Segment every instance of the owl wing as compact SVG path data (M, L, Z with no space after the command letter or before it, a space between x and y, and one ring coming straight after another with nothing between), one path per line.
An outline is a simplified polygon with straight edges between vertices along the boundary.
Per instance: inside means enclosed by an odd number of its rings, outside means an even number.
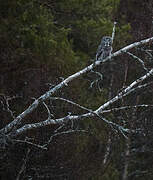
M102 52L103 54L103 49L101 43L98 47L96 54L96 62L100 56L101 58Z
M111 55L112 49L112 47L107 48L109 47L103 48L101 45L100 48L98 48L96 56L96 61L100 58L101 61L106 58L106 57Z

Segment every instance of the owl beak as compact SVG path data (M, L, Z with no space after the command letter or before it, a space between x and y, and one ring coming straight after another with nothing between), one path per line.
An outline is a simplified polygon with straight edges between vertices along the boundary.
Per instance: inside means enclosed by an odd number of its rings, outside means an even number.
M108 41L105 45L106 46L110 46Z

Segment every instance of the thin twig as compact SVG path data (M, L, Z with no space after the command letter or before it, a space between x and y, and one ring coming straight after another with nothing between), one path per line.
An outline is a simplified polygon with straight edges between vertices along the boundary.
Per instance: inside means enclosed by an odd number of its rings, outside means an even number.
M48 107L44 101L43 103L47 110L48 114L48 118L54 117L54 116L50 111Z
M16 180L20 180L21 174L25 171L27 162L28 160L28 156L30 152L30 151L29 147L26 154L26 156L23 160L23 163L19 172L17 176Z
M51 136L50 137L50 138L46 144L43 146L45 147L49 145L54 137L58 136L63 135L74 133L79 133L77 132L81 133L79 132L84 133L88 133L88 131L86 130L67 130L69 131L65 131L54 134Z
M47 150L46 146L45 148L44 145L40 145L30 142L26 140L21 140L13 139L13 141L19 143L23 143L36 147L40 149Z
M77 107L89 112L89 111L93 111L90 109L85 107L78 104L73 101L65 99L66 98L56 97L52 97L49 99L54 100L59 100L64 101Z
M143 104L142 105L128 106L121 107L117 108L113 108L108 110L104 110L102 113L102 114L106 113L115 112L127 109L140 108L140 107L143 108L153 107L153 105L149 105Z
M148 72L148 69L146 68L144 63L143 60L140 59L140 58L133 54L129 52L126 52L127 54L131 56L135 59L140 63L141 63L142 66L145 71Z

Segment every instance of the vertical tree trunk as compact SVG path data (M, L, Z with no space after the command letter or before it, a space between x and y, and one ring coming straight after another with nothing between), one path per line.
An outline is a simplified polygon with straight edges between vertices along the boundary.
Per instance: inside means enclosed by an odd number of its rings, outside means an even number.
M107 144L105 153L103 161L103 167L105 168L107 164L109 157L111 149L111 133L109 133L109 136Z
M127 180L128 178L128 173L129 163L130 149L130 138L128 138L126 142L125 156L124 169L123 168L122 180Z

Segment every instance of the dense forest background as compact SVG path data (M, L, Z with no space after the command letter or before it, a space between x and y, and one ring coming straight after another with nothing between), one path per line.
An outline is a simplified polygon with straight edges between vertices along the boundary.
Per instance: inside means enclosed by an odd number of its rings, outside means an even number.
M106 35L111 36L114 21L117 22L115 37L113 45L113 52L128 44L153 36L153 4L152 0L43 0L1 0L0 3L0 116L0 128L2 128L28 107L34 100L57 84L63 79L87 66L93 62L97 48L102 37ZM136 109L108 115L109 120L124 124L128 127L142 129L141 133L135 134L130 134L127 139L104 123L97 120L89 119L82 121L78 121L73 124L73 128L78 129L87 129L86 133L58 134L54 137L47 150L40 149L21 142L16 140L12 141L0 150L0 175L2 180L27 179L50 179L61 180L65 179L76 180L129 180L140 180L153 179L153 175L152 171L153 165L153 145L152 132L153 128L152 117L152 108L140 110ZM63 98L70 99L77 103L89 108L94 109L98 108L108 98L114 97L116 93L134 79L143 73L143 69L125 53L124 56L116 57L116 61L104 65L104 80L102 86L102 92L95 86L90 89L91 74L84 75L71 83L69 87L65 87L62 91L58 91L55 95ZM54 134L58 127L55 125L45 127L34 130L20 136L22 140L26 138L33 142L42 144L48 141L49 137ZM49 101L48 105L54 117L59 118L67 114L68 112L79 113L80 109L61 101ZM140 97L141 91L120 102L125 105L134 104L139 104L140 101L151 105L153 101L152 89L153 90L152 84ZM46 110L42 104L34 112L26 117L24 123L39 122L46 117ZM145 60L145 64L150 70L153 65L153 60L150 55L144 54L142 48L132 50ZM107 148L109 148L109 152L106 163L103 163L105 158ZM66 129L72 125L71 123L61 129ZM111 90L110 85L113 75L113 80ZM152 44L150 44L149 49L153 50Z

